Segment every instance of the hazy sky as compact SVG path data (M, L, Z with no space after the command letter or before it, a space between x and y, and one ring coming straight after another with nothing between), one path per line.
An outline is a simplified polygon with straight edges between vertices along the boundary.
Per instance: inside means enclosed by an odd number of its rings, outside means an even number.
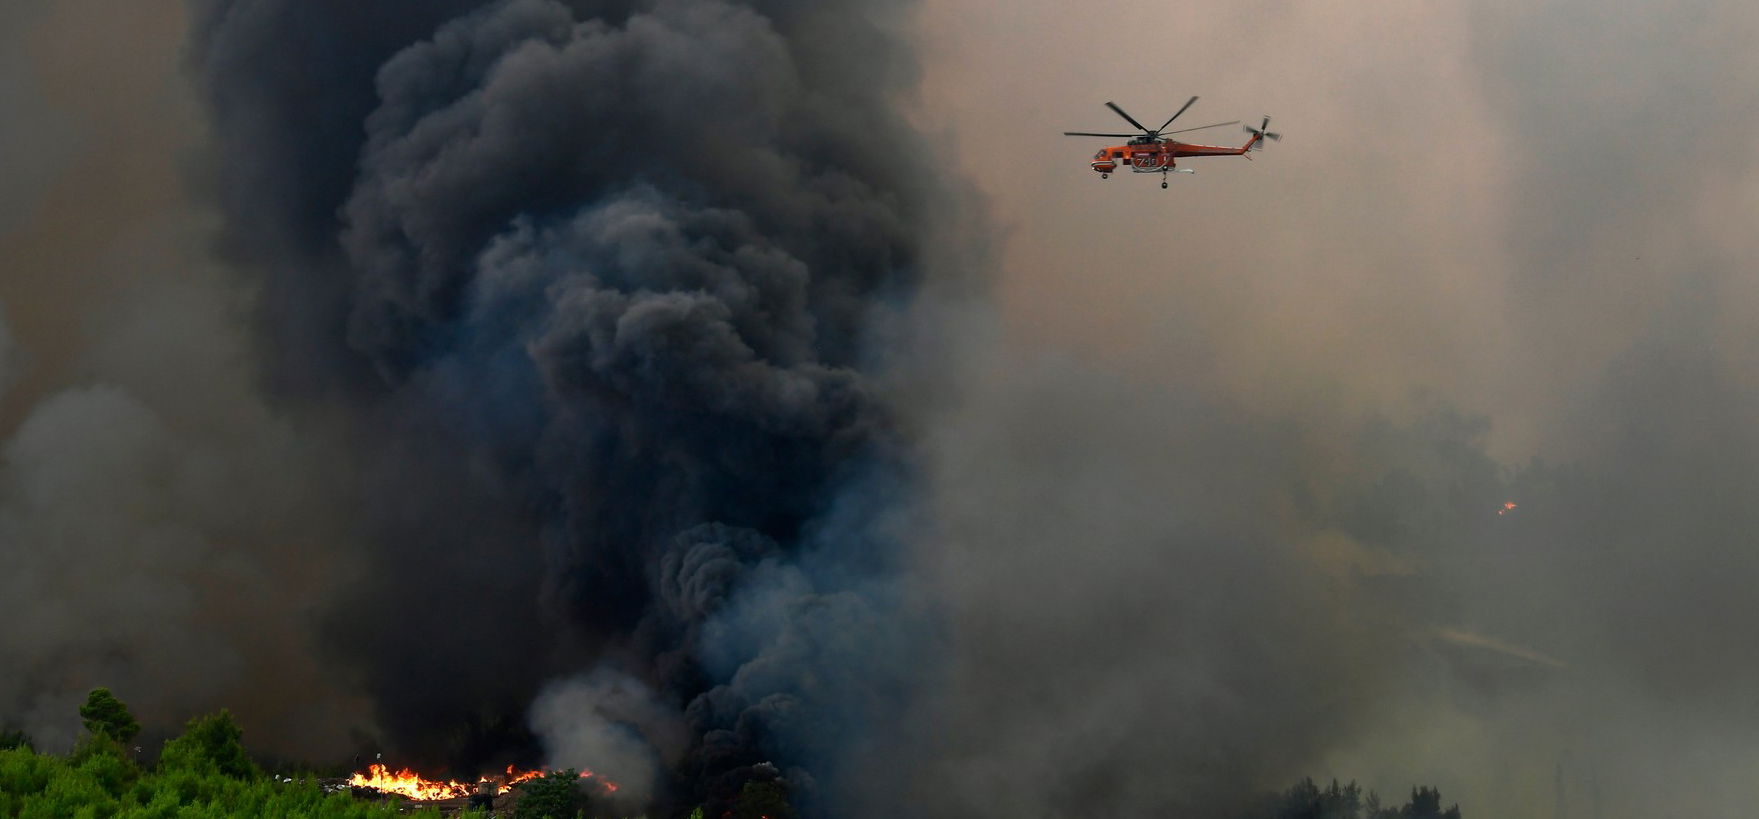
M1684 267L1731 267L1749 247L1741 216L1752 205L1755 149L1730 135L1751 122L1753 95L1741 81L1755 60L1741 45L1756 17L1739 4L1463 3L1016 3L1003 15L967 3L928 0L922 26L928 65L923 120L953 129L956 167L984 188L1006 239L999 300L1011 325L1027 336L1097 350L1153 373L1201 374L1267 399L1324 390L1392 400L1419 386L1442 390L1471 410L1495 411L1498 453L1519 458L1540 449L1543 420L1647 318L1692 284ZM1144 121L1163 119L1193 94L1204 98L1180 120L1194 125L1270 114L1286 138L1249 163L1227 158L1188 160L1198 172L1162 192L1153 177L1100 180L1084 164L1103 140L1060 136L1061 130L1113 130L1125 125L1101 104L1113 99ZM1219 144L1240 144L1246 136L1235 126L1186 135ZM1749 277L1722 275L1717 285L1743 287Z
M928 68L917 116L947 139L946 163L984 191L1002 236L995 294L1000 331L975 344L962 406L943 419L939 447L946 584L966 659L955 712L987 714L953 756L986 793L1020 794L1021 810L1099 779L1125 807L1166 804L1148 781L1219 758L1258 775L1361 777L1384 792L1431 781L1476 816L1736 815L1751 797L1752 736L1755 611L1741 590L1759 576L1748 504L1755 468L1754 205L1759 202L1759 150L1737 136L1759 120L1752 41L1759 15L1744 4L1453 3L1013 3L1003 12L953 0L927 0L921 26ZM1104 140L1062 137L1061 130L1117 130L1107 99L1156 123L1194 94L1204 97L1180 122L1192 125L1269 115L1285 137L1255 159L1189 159L1196 176L1097 179L1085 161ZM1126 760L1085 775L1058 745L1108 724L1093 742ZM1013 712L977 708L999 681L1043 677ZM1009 655L1005 647L1064 632L1082 635L1043 655ZM1019 743L983 744L987 730L1021 722ZM1236 126L1186 135L1216 144L1241 144ZM1230 748L1243 733L1260 756Z

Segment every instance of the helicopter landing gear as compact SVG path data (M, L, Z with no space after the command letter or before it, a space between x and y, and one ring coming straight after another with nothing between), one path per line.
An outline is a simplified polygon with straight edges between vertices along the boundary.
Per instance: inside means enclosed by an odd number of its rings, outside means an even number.
M1101 176L1102 180L1105 179L1109 179L1110 174L1108 173L1102 173Z
M1168 187L1168 182L1164 181L1160 184L1163 189L1167 189Z

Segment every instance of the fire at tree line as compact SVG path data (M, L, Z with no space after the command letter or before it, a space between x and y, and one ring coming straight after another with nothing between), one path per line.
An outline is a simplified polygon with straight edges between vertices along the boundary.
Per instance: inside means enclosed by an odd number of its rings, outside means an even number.
M182 735L166 741L149 765L142 758L142 748L130 745L142 728L123 702L105 688L96 688L78 710L86 732L68 756L37 752L28 736L17 730L0 730L0 817L27 819L76 816L115 819L144 819L297 816L318 819L388 819L392 817L510 817L514 819L604 819L617 815L615 805L600 797L616 789L584 772L567 770L507 776L510 785L503 794L489 778L471 795L448 793L441 799L404 799L360 785L323 777L310 771L267 772L243 749L241 729L226 710L189 720ZM1308 778L1282 793L1259 794L1246 800L1250 807L1227 814L1238 819L1462 819L1457 805L1443 809L1438 789L1417 787L1404 805L1383 806L1379 797L1353 783L1321 787ZM726 803L679 808L676 819L797 819L784 781L750 781Z

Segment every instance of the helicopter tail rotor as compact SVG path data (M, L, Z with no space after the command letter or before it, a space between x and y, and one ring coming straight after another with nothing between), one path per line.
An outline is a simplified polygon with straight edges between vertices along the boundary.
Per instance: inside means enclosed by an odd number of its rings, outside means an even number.
M1259 127L1255 128L1249 125L1243 126L1245 131L1260 138L1253 144L1253 150L1262 150L1264 146L1264 140L1280 141L1282 134L1267 131L1270 119L1269 115L1265 115Z

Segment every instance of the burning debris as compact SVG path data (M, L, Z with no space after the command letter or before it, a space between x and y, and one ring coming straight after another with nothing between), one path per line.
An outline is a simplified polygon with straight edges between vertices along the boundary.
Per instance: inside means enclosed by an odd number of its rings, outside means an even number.
M417 800L429 801L465 797L474 792L476 787L453 780L440 781L427 779L406 768L391 774L387 766L373 763L365 774L355 773L348 782L355 788L368 788Z
M1505 502L1497 513L1499 516L1503 516L1516 509L1518 505L1514 502Z

